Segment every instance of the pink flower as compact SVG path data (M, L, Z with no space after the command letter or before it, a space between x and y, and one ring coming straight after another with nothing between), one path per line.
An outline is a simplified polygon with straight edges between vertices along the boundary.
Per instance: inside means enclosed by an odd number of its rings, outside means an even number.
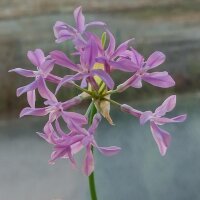
M167 88L171 87L175 85L175 83L171 76L166 71L162 72L153 72L149 73L148 71L157 67L162 64L165 60L165 55L161 52L157 51L151 54L147 60L145 62L142 55L138 53L135 49L130 50L132 51L127 50L129 51L124 52L124 58L121 58L121 62L127 62L128 59L131 59L132 65L129 67L132 67L132 71L131 69L130 72L134 72L133 76L130 77L127 81L122 84L118 86L118 91L123 91L129 87L140 88L142 87L142 80L151 84L155 86L163 88Z
M111 156L116 154L121 150L120 148L115 146L107 147L99 147L96 142L94 138L94 135L97 128L101 120L101 116L100 114L96 114L93 119L93 122L89 129L87 130L83 128L81 129L73 129L70 133L66 134L62 131L58 123L56 125L57 130L55 131L51 123L47 123L45 127L44 128L44 133L39 133L40 136L45 139L48 143L53 144L54 148L54 150L52 154L51 153L51 158L50 163L54 163L55 160L59 158L69 158L72 164L74 165L76 164L74 159L73 156L77 153L84 148L86 149L85 159L84 160L83 171L85 175L89 176L94 170L94 160L91 148L92 146L96 148L103 154L107 156Z
M96 62L96 58L98 54L98 46L95 41L95 38L91 37L84 51L82 53L81 51L80 60L80 64L75 64L62 52L57 50L50 53L51 57L55 60L56 60L56 64L66 67L76 72L78 72L74 75L68 75L64 77L58 85L56 92L58 91L61 86L67 83L74 81L81 80L81 87L86 87L89 83L95 88L93 89L98 89L98 85L95 83L94 76L98 76L104 81L108 88L112 89L114 86L114 82L108 73L101 69L94 69L93 67Z
M77 127L81 127L82 125L87 124L87 117L84 116L84 115L74 112L69 112L65 110L67 110L73 106L78 104L83 100L78 96L73 98L67 101L63 102L58 102L55 96L54 97L54 98L49 100L45 102L46 107L39 108L27 107L22 110L20 114L20 117L27 116L25 115L42 116L49 115L49 123L51 123L55 121L56 120L57 122L59 118L62 117L62 118L67 124L70 129L77 129Z
M101 47L100 54L96 59L97 62L104 64L105 71L109 73L110 73L111 69L117 69L123 71L132 71L131 65L132 65L131 61L127 59L126 61L121 61L116 59L120 57L120 56L124 54L128 47L128 45L133 39L128 40L123 43L116 48L116 42L114 37L112 33L108 30L107 31L110 39L109 44L106 50L104 51L103 47Z
M57 21L53 28L54 30L54 34L56 38L56 42L59 43L60 43L67 40L71 40L74 42L75 46L80 47L85 46L86 42L85 38L84 40L84 35L87 28L91 26L100 26L104 27L106 24L102 22L98 21L91 22L87 24L85 24L85 18L83 14L82 13L82 9L83 8L79 7L74 10L74 17L76 26L75 28L61 21Z
M150 121L150 126L153 137L157 144L160 152L163 157L166 153L166 152L171 140L171 138L170 134L166 131L160 128L159 125L163 125L169 123L174 123L181 122L185 121L187 116L185 114L181 115L171 118L164 117L165 114L173 110L176 104L176 97L177 96L173 95L169 97L162 103L162 105L157 108L154 113L151 111L142 112L132 108L130 106L126 105L125 104L121 106L122 111L127 112L132 115L136 117L140 118L140 124L142 125L146 123L148 121Z
M16 68L9 71L10 72L15 72L23 76L28 77L32 77L36 79L31 83L25 86L21 87L17 89L17 96L19 96L23 94L23 93L27 93L27 99L30 106L33 107L35 106L35 89L38 89L39 93L43 98L48 99L52 99L56 100L53 94L47 87L45 80L47 79L54 80L59 79L59 78L55 76L50 74L50 73L53 69L55 61L56 60L51 59L47 56L48 57L45 57L43 52L41 49L37 49L34 51L28 51L27 55L32 64L37 67L37 71L28 70L20 68Z

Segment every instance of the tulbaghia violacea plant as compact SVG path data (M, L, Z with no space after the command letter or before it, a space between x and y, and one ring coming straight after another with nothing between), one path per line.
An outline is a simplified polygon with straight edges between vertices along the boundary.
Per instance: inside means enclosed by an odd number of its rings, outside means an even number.
M10 70L10 72L15 72L23 76L33 78L32 82L27 85L17 89L17 97L26 93L29 106L23 109L20 114L20 117L27 115L40 116L48 116L48 120L46 123L42 132L38 133L43 139L53 146L53 152L49 163L53 163L59 158L69 159L72 164L76 166L74 155L83 150L86 150L83 167L83 173L89 177L91 196L92 200L97 199L94 182L94 167L93 148L95 148L104 155L111 156L120 152L121 148L116 146L104 147L100 147L95 140L95 133L101 120L102 116L112 125L113 123L110 114L110 103L119 107L121 111L125 112L139 119L141 125L150 122L150 128L154 139L162 156L165 155L171 139L170 134L159 126L169 123L183 122L186 118L186 115L180 115L176 117L170 118L165 117L165 114L173 110L176 103L176 96L173 95L167 98L154 112L150 111L139 111L126 104L121 104L111 99L112 94L120 93L130 87L137 88L142 88L142 82L146 82L154 86L162 88L168 88L176 85L173 79L166 71L162 72L150 71L162 64L165 60L165 56L162 52L156 51L145 60L143 56L132 47L130 47L133 39L126 41L117 47L114 36L108 29L105 23L98 21L86 23L80 6L74 10L75 28L61 21L56 22L54 29L54 33L56 38L56 42L59 43L69 40L74 44L74 51L72 55L78 57L79 61L75 63L63 52L58 50L51 51L46 57L41 49L37 49L33 51L29 51L27 55L32 64L36 67L36 70L29 70L18 68ZM63 88L74 87L81 92L79 95L65 101L59 101L56 96L62 86ZM111 75L116 69L125 73L130 73L130 78L116 87ZM69 110L89 98L91 102L85 115L75 112ZM65 68L74 72L73 74L67 74L63 77L53 74L53 70L55 66ZM101 38L97 35L87 30L88 26L101 28L103 32ZM39 94L44 100L44 107L36 107L36 88ZM56 89L52 92L48 87L49 82L56 85ZM61 125L61 120L65 122L66 128ZM105 42L107 34L109 41Z

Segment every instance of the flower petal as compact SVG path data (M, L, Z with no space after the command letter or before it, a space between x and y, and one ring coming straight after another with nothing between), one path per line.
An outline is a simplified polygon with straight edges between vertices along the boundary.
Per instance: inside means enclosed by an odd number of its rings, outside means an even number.
M115 50L115 47L116 43L115 38L112 33L108 30L107 31L107 32L109 36L109 43L107 49L106 48L105 53L108 57L112 56Z
M10 72L14 72L23 76L28 77L34 77L35 76L34 71L30 70L28 70L20 68L16 68L8 71Z
M176 104L176 95L172 95L166 99L155 111L156 115L160 116L164 116L166 113L171 111L175 108Z
M100 69L96 69L98 70L93 70L91 71L92 75L96 75L100 77L108 87L109 89L113 89L114 85L114 81L112 79L109 74L104 71Z
M75 64L68 58L66 54L65 55L62 51L56 50L51 52L50 51L51 58L56 60L56 64L58 64L58 65L66 67L72 70L77 72L78 70L79 72L79 67Z
M166 152L171 140L171 136L170 135L168 132L164 130L159 128L154 122L151 122L150 127L151 127L151 131L155 141L156 141L157 144L161 155L163 156L167 153Z
M149 57L146 62L146 65L144 65L150 69L154 68L160 65L164 62L166 57L162 52L157 51L153 53L149 56Z
M34 65L38 67L45 61L45 57L43 51L41 49L37 49L34 51L28 51L27 56L32 63Z
M46 108L35 108L27 107L23 109L22 110L20 113L20 117L22 117L28 115L39 116L43 116L48 114L48 110L47 112Z
M121 59L117 61L109 61L109 63L112 69L119 70L127 72L136 72L138 70L138 66L130 60L128 59L123 58L125 59Z
M186 120L187 116L185 113L184 115L180 115L172 118L166 118L164 117L156 119L156 123L160 125L162 125L168 123L175 123L184 122Z
M50 91L46 85L45 80L41 77L40 76L37 80L38 88L38 90L41 96L46 99L49 100L51 100L57 102L57 100L54 94Z
M125 52L123 51L126 51L128 47L128 45L132 40L133 42L134 38L131 39L124 42L120 45L118 47L112 56L112 58L117 58L115 57L119 56Z
M118 154L121 150L121 148L116 146L112 146L108 147L98 147L98 150L103 154L107 156L112 156Z
M169 72L163 71L165 72L161 72L145 73L142 77L142 79L147 82L153 85L158 87L165 88L173 87L175 85L175 81L172 78L168 73Z
M92 135L94 134L101 120L101 116L98 112L97 114L95 114L94 118L93 116L93 121L89 129L88 128L88 132Z
M27 94L27 100L30 106L31 107L35 107L36 96L35 95L35 90L30 90L32 91L28 91Z
M84 162L83 171L86 176L89 176L94 170L94 161L93 154L91 150L91 145L88 145L86 148L86 154Z
M85 18L82 13L82 8L81 6L77 8L74 10L74 17L76 24L77 30L81 33L83 33L85 29Z
M144 58L139 52L132 48L131 47L130 56L132 62L134 62L140 69L142 67L144 62Z
M25 86L21 87L17 89L17 96L23 95L22 94L32 90L35 90L37 87L38 86L37 81L33 81L33 82Z

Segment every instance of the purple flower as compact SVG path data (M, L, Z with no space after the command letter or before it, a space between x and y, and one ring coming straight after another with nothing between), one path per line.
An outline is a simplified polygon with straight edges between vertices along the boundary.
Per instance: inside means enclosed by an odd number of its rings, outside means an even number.
M122 71L132 71L131 65L133 64L128 59L121 62L120 60L116 60L117 58L123 54L127 50L128 46L128 45L133 39L128 40L123 43L117 48L116 47L116 42L114 37L112 33L108 30L107 31L110 39L109 44L106 50L104 51L102 46L102 48L100 52L100 57L99 55L96 59L97 62L104 64L105 70L106 72L110 73L111 69L118 69Z
M98 89L98 86L94 79L94 76L98 76L104 81L108 88L112 89L114 86L114 82L108 73L101 69L95 69L93 68L96 62L95 60L98 54L98 46L95 41L96 40L92 37L91 37L84 51L82 53L81 51L80 60L80 64L74 64L63 52L56 50L50 53L51 57L56 60L56 64L66 67L76 72L78 72L74 75L68 75L64 77L58 85L56 92L63 85L70 82L78 80L81 80L81 87L86 87L88 83L88 82L92 85L94 89Z
M140 118L140 124L144 124L148 121L150 121L150 126L153 137L157 144L160 152L163 157L166 153L166 152L171 140L171 138L170 134L166 131L160 128L159 125L163 125L169 123L174 123L181 122L185 121L187 116L185 114L181 115L171 118L164 117L165 114L173 110L176 104L176 97L177 96L173 95L169 97L162 103L162 105L157 108L154 113L150 111L143 112L136 110L125 104L121 106L122 110L123 111Z
M17 89L17 96L19 96L27 92L27 96L28 102L31 107L35 107L35 89L39 88L38 89L39 93L43 98L47 99L51 99L55 100L55 98L53 94L47 87L45 80L48 79L53 81L58 80L59 80L59 77L57 77L49 73L53 70L53 69L55 62L55 60L49 58L49 56L45 57L43 52L41 49L37 49L34 51L28 51L27 55L32 64L37 67L37 71L23 69L21 68L16 68L9 71L10 72L15 72L23 76L28 77L32 77L36 79L31 83L25 86L21 87Z
M85 24L85 18L83 14L82 13L82 9L83 8L79 7L74 10L74 17L76 26L75 28L61 21L57 21L53 28L54 30L54 34L56 38L56 42L59 43L60 43L67 40L72 40L76 46L81 47L81 46L85 46L86 42L86 41L83 36L87 28L91 26L105 26L105 23L98 21L91 22L87 24Z
M88 176L94 171L94 160L91 148L92 146L96 148L103 154L107 156L111 156L116 154L122 149L120 148L115 146L105 147L99 147L96 142L94 138L94 134L98 126L101 119L101 115L100 114L96 114L93 119L93 123L92 124L87 131L85 128L75 130L74 128L70 133L66 134L62 131L58 123L56 126L57 132L56 132L51 124L52 123L47 123L44 129L44 133L39 133L40 136L45 139L48 143L53 144L54 148L54 150L52 154L51 153L51 158L50 163L53 163L56 159L61 158L69 158L72 164L76 165L73 155L77 153L85 147L86 151L83 168L83 172Z
M161 52L157 51L151 54L147 60L145 62L142 55L138 53L135 49L130 50L132 51L127 50L129 51L124 52L124 58L121 59L121 62L127 62L127 57L131 59L132 65L129 67L132 67L132 71L131 69L130 72L134 72L133 76L130 77L127 81L122 84L118 86L118 91L123 91L129 87L140 88L142 87L142 80L151 84L155 86L163 88L167 88L171 87L175 85L175 83L171 76L166 71L162 72L154 72L148 73L148 71L157 67L162 64L165 60L165 55Z
M27 116L25 115L42 116L49 115L49 123L51 123L55 121L56 120L57 122L59 118L62 117L62 118L67 124L70 129L77 129L77 127L81 127L82 125L87 124L87 118L83 115L78 113L65 111L67 110L73 106L79 104L82 100L80 97L80 96L75 97L67 101L63 102L58 102L55 96L54 97L54 98L45 102L46 107L40 108L27 107L22 110L20 114L20 117Z

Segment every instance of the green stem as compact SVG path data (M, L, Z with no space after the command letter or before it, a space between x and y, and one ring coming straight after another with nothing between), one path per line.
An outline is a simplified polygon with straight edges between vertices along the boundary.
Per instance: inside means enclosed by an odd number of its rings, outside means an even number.
M107 101L117 106L120 106L123 105L111 99L103 98L103 100Z
M96 192L95 181L94 172L92 172L92 174L88 177L89 183L90 192L91 200L97 200L97 196ZM91 102L90 107L89 105L87 112L86 110L86 114L88 117L88 121L89 125L91 125L93 120L94 115L97 113L96 106L95 108L94 102ZM92 153L93 151L93 147L91 147Z

